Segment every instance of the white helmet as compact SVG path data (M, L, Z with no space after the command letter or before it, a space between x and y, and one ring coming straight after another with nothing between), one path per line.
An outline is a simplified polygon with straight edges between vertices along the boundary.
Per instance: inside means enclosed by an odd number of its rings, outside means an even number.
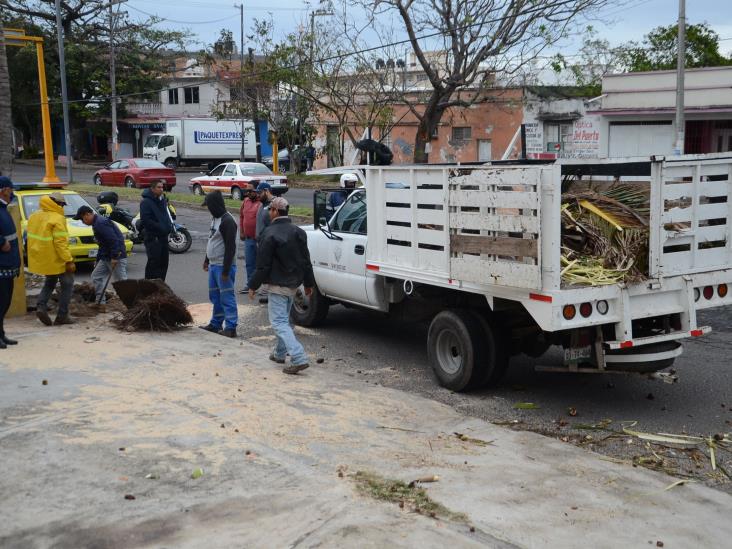
M343 188L351 188L351 189L355 188L359 181L357 175L353 173L347 173L340 176L340 187Z

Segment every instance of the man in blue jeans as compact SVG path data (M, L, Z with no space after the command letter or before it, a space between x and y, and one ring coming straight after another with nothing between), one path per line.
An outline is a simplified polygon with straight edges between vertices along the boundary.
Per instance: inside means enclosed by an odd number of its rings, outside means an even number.
M270 322L277 338L274 350L269 358L276 363L284 364L288 353L291 358L291 364L282 370L287 374L295 374L309 367L309 361L303 347L296 338L290 322L289 315L298 288L304 284L306 296L311 296L315 284L314 275L307 245L307 235L302 229L293 224L288 216L289 205L283 197L276 197L271 202L269 209L270 224L261 234L258 247L256 269L254 275L249 281L249 298L253 300L257 289L266 282L269 292L268 310Z
M233 338L237 336L238 312L235 291L236 264L235 266L237 225L234 218L226 209L223 197L220 191L213 191L205 197L204 204L213 216L203 269L208 272L209 298L213 306L212 316L210 322L201 328L205 330Z

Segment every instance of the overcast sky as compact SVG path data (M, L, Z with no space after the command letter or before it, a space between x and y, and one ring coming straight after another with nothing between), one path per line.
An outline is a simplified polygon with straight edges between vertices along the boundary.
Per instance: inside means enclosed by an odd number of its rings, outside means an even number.
M239 42L239 9L225 0L154 0L129 0L120 7L135 19L145 19L149 13L166 19L160 26L178 29L189 28L203 46L216 40L222 28L230 29ZM604 9L605 18L612 19L612 23L592 22L601 37L608 39L613 45L632 40L641 40L643 36L655 27L675 24L678 13L678 0L625 0ZM276 33L280 36L295 30L306 19L309 12L308 4L299 0L254 0L244 5L245 19L245 33L250 29L254 18L265 19L271 16L274 20ZM728 54L732 53L732 0L686 0L687 19L689 23L707 22L724 40L720 43L722 51ZM576 49L579 39L563 45L557 50L565 54L573 53ZM335 0L334 7L339 12L353 3Z

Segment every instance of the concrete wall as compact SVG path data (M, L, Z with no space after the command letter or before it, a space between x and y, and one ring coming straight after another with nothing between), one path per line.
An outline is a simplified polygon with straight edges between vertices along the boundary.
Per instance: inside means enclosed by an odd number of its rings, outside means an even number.
M199 104L185 104L185 93L184 89L178 86L191 86L196 85L196 80L186 79L182 79L166 83L166 88L160 94L160 98L162 105L162 110L161 115L166 118L187 117L209 117L219 101L228 101L230 98L228 87L221 84L201 81L198 85L199 93ZM178 104L169 104L168 89L178 87Z

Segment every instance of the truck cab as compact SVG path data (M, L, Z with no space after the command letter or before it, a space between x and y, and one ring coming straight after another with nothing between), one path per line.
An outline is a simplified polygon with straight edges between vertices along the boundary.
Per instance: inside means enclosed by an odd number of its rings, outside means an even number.
M178 147L177 136L163 133L153 133L148 136L144 144L143 151L143 157L156 160L164 164L166 167L175 169L178 164Z

